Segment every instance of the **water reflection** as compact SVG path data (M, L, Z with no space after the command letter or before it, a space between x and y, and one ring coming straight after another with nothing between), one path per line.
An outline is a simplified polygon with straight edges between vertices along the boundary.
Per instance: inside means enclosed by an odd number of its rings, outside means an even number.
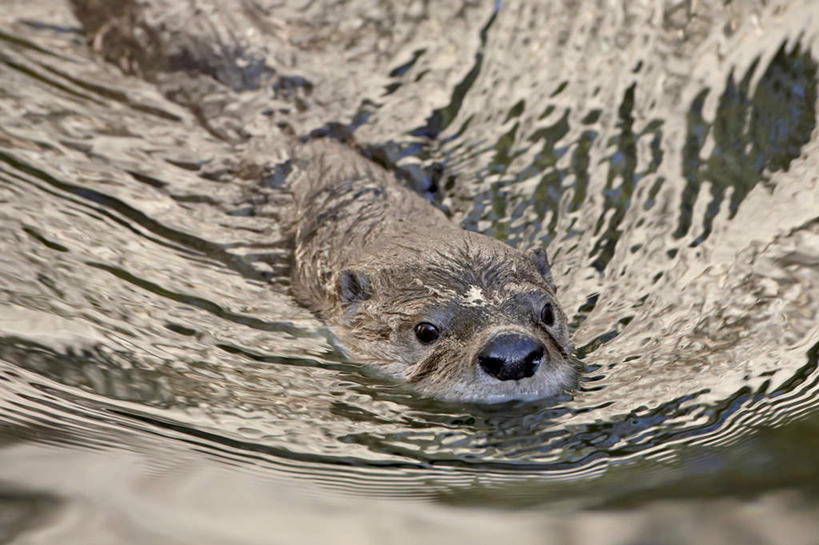
M707 206L702 229L691 244L697 246L711 233L714 218L718 214L726 196L730 196L727 213L730 218L734 217L741 202L758 183L769 181L771 173L782 170L787 171L790 163L800 155L803 147L809 142L816 123L816 62L798 41L788 49L788 43L783 43L751 91L751 82L758 70L760 58L752 63L739 82L735 82L733 74L729 75L713 121L709 122L703 118L702 108L709 92L706 88L693 101L689 110L686 143L683 153L682 173L686 180L682 198L680 218L674 237L683 238L691 228L693 208L704 182L709 182L711 199ZM709 157L703 157L703 148L710 135L712 139Z
M528 481L519 503L573 499L584 505L621 501L622 479L611 468L676 460L682 447L732 445L756 428L789 422L815 410L819 243L816 118L816 54L797 6L765 16L785 22L759 45L739 31L725 37L723 23L751 24L745 15L715 7L708 26L684 24L687 40L667 28L679 23L672 12L658 25L650 13L566 7L444 7L423 19L381 19L397 41L377 48L384 27L352 29L344 45L312 5L276 20L260 7L258 34L230 33L247 15L228 14L221 8L189 14L213 25L190 25L177 13L151 13L133 15L147 25L154 14L185 40L152 43L152 57L133 57L128 24L99 29L79 13L93 41L124 74L94 58L74 21L66 33L13 21L0 37L0 221L2 225L0 352L0 422L14 440L161 453L160 459L177 460L194 453L262 475L293 475L346 491L502 504L502 495L482 494ZM522 247L547 243L586 372L578 395L535 403L482 406L450 405L424 399L342 358L325 329L287 296L289 247L281 229L292 141L313 136L342 137L437 201L465 226ZM753 53L753 59L725 58L700 46L718 38ZM458 31L455 49L446 34L412 33L424 24L450 26ZM653 485L664 490L696 471L686 465ZM265 22L305 39L286 43L265 33ZM209 48L201 45L228 41L242 35L242 47Z

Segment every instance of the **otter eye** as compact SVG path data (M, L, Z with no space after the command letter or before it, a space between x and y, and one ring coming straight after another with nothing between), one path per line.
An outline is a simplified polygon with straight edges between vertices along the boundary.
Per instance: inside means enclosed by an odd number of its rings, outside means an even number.
M541 309L540 318L541 322L547 326L553 326L555 321L555 316L553 307L550 303L546 303Z
M420 342L424 344L430 344L434 342L439 338L440 332L436 326L427 322L421 322L415 326L415 335Z

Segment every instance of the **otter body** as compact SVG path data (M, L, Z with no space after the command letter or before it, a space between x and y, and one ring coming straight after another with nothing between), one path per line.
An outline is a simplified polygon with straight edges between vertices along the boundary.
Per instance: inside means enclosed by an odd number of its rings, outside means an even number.
M424 393L443 399L487 402L552 396L575 387L579 371L571 360L566 318L558 303L546 255L542 248L524 253L494 239L458 228L424 198L400 184L391 174L337 143L318 141L307 146L293 187L294 199L291 230L294 243L292 290L295 298L329 324L345 347L355 359L376 364L385 372L413 384Z

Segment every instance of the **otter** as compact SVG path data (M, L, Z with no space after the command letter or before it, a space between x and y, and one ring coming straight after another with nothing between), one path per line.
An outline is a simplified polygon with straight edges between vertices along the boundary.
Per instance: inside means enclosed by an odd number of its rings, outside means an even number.
M444 399L484 402L550 396L575 387L579 373L572 359L565 316L558 303L547 257L543 249L522 252L492 238L460 229L426 199L407 188L387 172L340 143L320 141L299 146L291 163L299 170L298 182L290 186L294 197L288 224L295 248L291 285L294 298L329 324L350 356L360 361L377 363L382 371L413 384L421 392ZM168 1L108 2L101 0L72 0L74 10L95 47L108 59L158 82L164 93L188 104L211 132L231 141L233 131L216 129L237 124L206 117L196 97L223 96L206 81L239 92L274 88L282 82L269 84L279 71L266 63L292 50L267 32L238 32L247 28L278 28L279 20L258 24L259 10L225 8L221 13L225 20L216 24L208 20L213 10L167 9ZM231 116L244 109L214 108ZM257 123L256 117L246 117L252 126ZM158 77L165 71L173 77ZM246 169L255 173L257 164Z
M308 143L296 164L298 173L292 184L293 206L288 224L294 247L291 289L295 299L325 321L354 360L376 364L383 372L410 384L423 394L449 401L487 402L548 397L576 388L579 372L572 358L566 317L559 304L546 252L541 247L523 252L490 237L459 228L444 213L385 170L340 143L320 140Z

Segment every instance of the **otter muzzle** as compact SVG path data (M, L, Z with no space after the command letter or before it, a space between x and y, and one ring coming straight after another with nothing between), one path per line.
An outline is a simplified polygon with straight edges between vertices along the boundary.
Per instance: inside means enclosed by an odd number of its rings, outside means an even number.
M518 380L533 376L544 359L545 347L541 342L531 337L517 333L504 333L490 339L477 355L477 363L485 373L499 380Z

